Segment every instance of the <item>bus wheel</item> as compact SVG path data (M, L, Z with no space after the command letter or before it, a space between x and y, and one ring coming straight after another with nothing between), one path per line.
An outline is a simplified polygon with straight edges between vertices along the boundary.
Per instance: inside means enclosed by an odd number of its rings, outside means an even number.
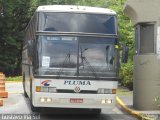
M24 91L24 95L27 99L28 96L26 92L25 85L25 75L23 73L23 87Z

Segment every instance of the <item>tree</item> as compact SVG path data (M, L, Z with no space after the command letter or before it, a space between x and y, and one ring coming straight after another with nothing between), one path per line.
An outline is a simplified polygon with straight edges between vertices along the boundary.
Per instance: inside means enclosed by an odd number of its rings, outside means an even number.
M23 38L23 32L30 18L30 16L28 16L28 11L30 8L30 1L28 0L13 0L15 1L9 0L1 0L0 3L1 8L0 25L0 71L6 73L6 75L16 75L20 73L21 59L22 42Z

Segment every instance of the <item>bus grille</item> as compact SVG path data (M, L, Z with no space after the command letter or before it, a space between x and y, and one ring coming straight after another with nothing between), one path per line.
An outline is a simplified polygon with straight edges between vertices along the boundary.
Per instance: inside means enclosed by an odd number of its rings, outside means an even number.
M97 94L97 91L95 90L96 91L92 90L82 90L78 93L83 94ZM57 93L77 93L73 90L69 90L57 89Z

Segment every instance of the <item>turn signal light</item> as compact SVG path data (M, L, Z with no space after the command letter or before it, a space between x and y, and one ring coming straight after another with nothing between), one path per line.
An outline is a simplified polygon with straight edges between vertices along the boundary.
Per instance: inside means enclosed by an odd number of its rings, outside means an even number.
M116 94L116 89L112 89L112 94Z
M40 86L36 86L36 92L40 92L41 91L41 87Z

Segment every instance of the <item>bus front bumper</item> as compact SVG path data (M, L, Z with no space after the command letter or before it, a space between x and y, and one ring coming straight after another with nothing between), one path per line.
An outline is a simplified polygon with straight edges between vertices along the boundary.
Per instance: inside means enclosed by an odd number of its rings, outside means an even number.
M114 106L115 102L115 94L82 94L64 93L48 93L36 92L33 96L32 101L33 99L33 106L36 107L47 107L64 108L112 108Z

